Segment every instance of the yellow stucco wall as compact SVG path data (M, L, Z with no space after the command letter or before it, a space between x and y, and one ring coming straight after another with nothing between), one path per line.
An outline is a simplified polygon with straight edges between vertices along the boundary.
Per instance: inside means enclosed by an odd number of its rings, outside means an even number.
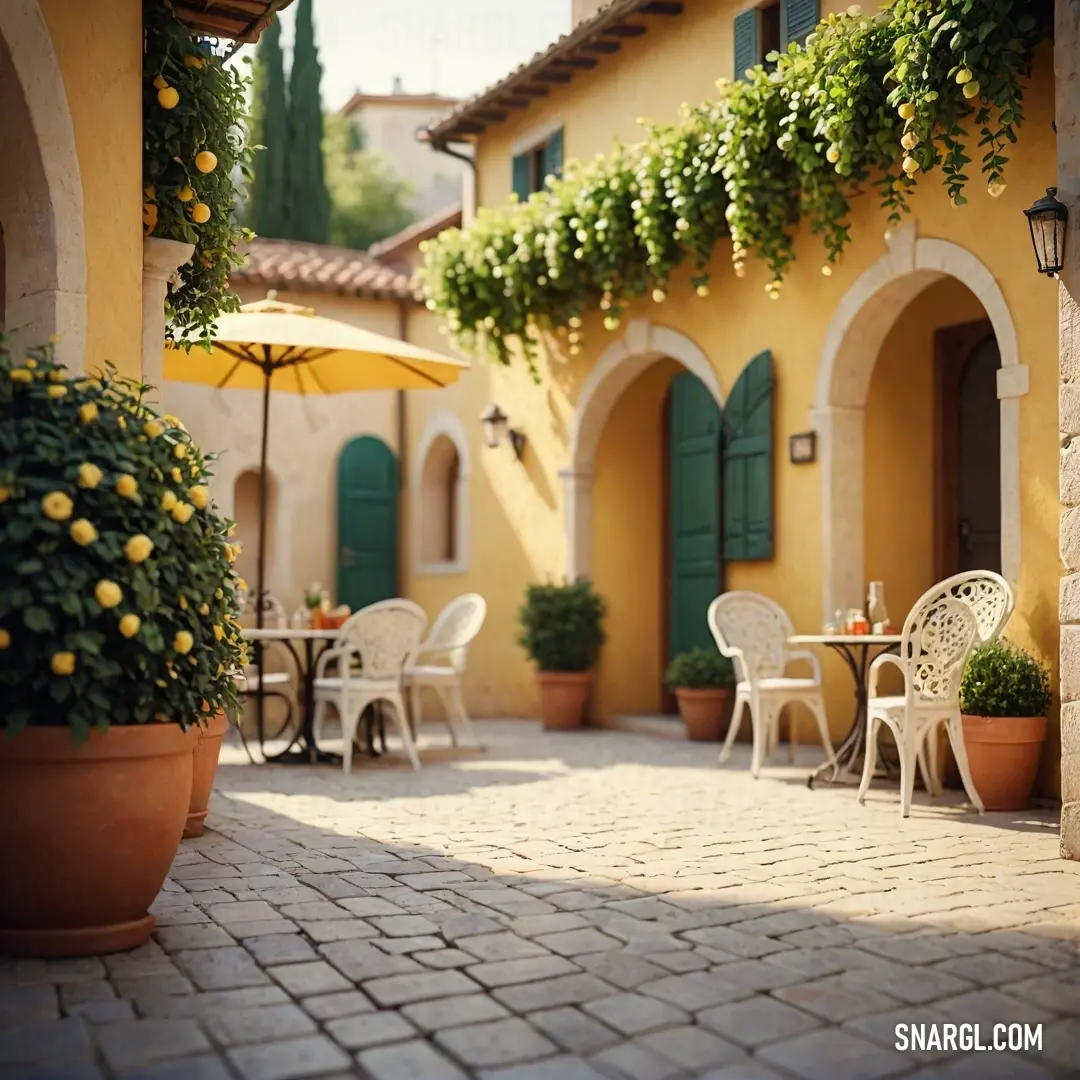
M87 330L86 365L91 368L110 360L124 375L137 376L141 374L142 292L142 6L140 0L112 0L89 11L83 0L39 0L59 61L72 118L83 191L85 242L86 246Z
M521 364L503 370L478 357L476 369L442 400L461 414L477 448L472 477L473 546L470 572L451 579L409 578L409 588L422 602L475 588L494 604L470 697L474 707L506 714L531 713L537 705L529 671L513 640L513 611L527 581L560 576L566 563L561 469L568 466L574 402L603 349L623 333L607 334L597 314L586 319L583 354L570 358L560 337L547 341L538 387ZM728 565L727 587L759 590L780 600L804 633L821 628L823 588L822 465L793 466L787 460L787 436L808 428L829 320L860 275L885 253L886 218L870 192L854 201L850 249L831 278L818 273L823 256L816 237L799 235L796 261L777 302L766 298L766 269L751 259L745 279L735 279L723 244L714 259L712 292L706 300L692 295L687 274L677 274L665 303L639 302L623 319L623 329L636 317L679 330L706 354L726 395L748 358L769 347L775 356L775 557L771 562ZM975 255L997 281L1015 326L1020 362L1029 366L1031 391L1020 398L1022 570L1010 636L1055 662L1057 626L1057 450L1056 289L1035 273L1022 209L1055 177L1051 55L1043 47L1025 101L1027 118L1008 168L1006 194L992 200L975 177L966 209L952 207L936 175L920 180L911 215L920 237L947 239ZM729 74L731 9L699 4L673 20L653 20L649 33L501 125L495 125L478 141L479 193L483 204L499 203L510 191L510 155L531 132L562 123L568 157L606 149L613 134L632 139L636 115L674 120L680 102L709 96L717 76ZM866 454L867 513L875 515L865 542L865 574L883 577L895 616L932 581L930 507L924 499L909 514L900 504L901 493L921 493L928 476L928 415L911 427L906 413L927 407L932 329L980 316L964 288L945 281L898 313L872 384L866 422L890 433ZM601 711L631 709L623 699L641 681L636 712L656 708L655 673L640 659L656 650L658 623L649 598L660 557L658 530L642 531L629 540L608 500L654 496L641 459L656 440L642 413L658 403L637 400L652 383L641 380L613 412L600 446L594 509L594 576L609 596L609 638L597 700ZM528 435L526 462L519 466L507 451L480 448L478 412L495 400ZM851 678L837 660L825 657L831 729L838 735L850 724ZM410 444L414 446L437 395L409 395ZM619 569L631 560L644 568L644 585ZM1045 758L1056 761L1055 732ZM661 394L665 380L657 371L654 391ZM901 455L913 444L912 464ZM633 446L632 458L616 448Z

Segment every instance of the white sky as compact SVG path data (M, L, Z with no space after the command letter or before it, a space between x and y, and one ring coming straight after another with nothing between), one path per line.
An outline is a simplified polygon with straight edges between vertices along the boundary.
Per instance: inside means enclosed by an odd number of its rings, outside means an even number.
M496 81L570 29L570 0L314 0L316 38L323 70L322 93L325 108L336 111L357 89L373 93L390 93L395 75L401 77L407 93L435 92L454 97L465 97ZM283 43L291 45L295 5L282 12Z

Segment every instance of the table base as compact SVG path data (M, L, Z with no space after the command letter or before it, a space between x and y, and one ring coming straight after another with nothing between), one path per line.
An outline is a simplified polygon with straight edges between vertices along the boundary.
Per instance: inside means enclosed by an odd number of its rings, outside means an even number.
M287 750L277 755L265 758L267 763L290 765L343 764L343 758L341 754L316 749L313 747L308 749L296 748Z

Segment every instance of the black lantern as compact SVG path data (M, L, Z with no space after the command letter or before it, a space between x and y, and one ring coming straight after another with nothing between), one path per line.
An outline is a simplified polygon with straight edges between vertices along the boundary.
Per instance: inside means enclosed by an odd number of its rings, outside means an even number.
M518 460L522 459L526 440L522 431L509 427L509 419L497 404L491 404L483 412L480 418L483 430L484 443L489 448L495 448L502 444L504 439L508 439Z
M1065 238L1068 215L1067 207L1056 198L1056 187L1049 187L1045 195L1024 211L1027 218L1040 273L1056 278L1063 266Z

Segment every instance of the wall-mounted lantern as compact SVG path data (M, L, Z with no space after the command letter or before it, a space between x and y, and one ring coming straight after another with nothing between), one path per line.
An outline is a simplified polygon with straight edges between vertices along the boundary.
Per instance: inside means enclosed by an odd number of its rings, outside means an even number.
M1046 189L1046 194L1023 212L1027 218L1040 273L1056 278L1063 267L1068 213L1067 207L1056 198L1056 187Z
M491 404L483 412L480 418L483 430L484 443L489 448L496 448L508 439L518 461L522 459L526 441L526 437L522 431L509 427L509 419L497 404Z
M789 451L791 464L802 464L813 463L816 458L816 435L814 431L791 435L789 439Z

